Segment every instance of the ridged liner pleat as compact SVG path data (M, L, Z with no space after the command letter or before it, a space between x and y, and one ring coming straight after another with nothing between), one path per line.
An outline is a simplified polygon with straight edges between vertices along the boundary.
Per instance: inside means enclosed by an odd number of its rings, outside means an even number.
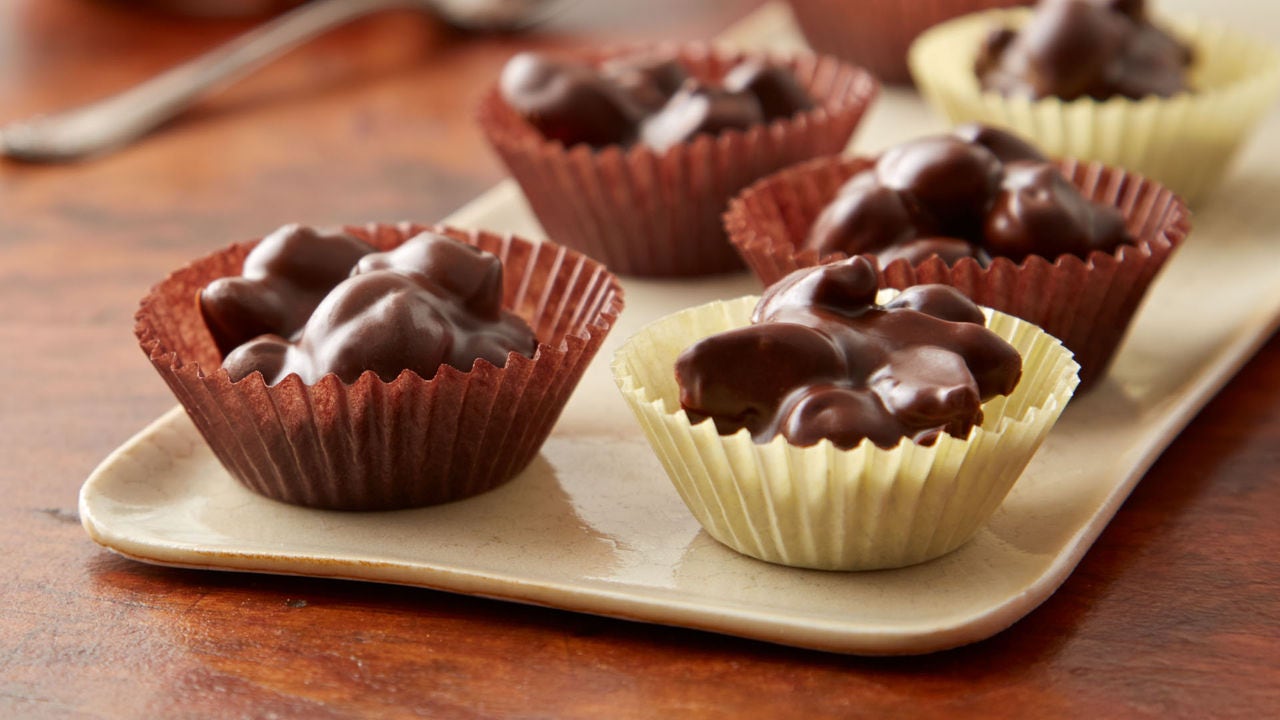
M842 151L879 90L876 82L866 71L831 58L807 56L770 59L790 67L820 103L814 110L742 132L729 130L713 137L703 135L660 154L642 145L594 150L582 144L569 148L547 139L503 101L496 87L489 90L478 109L478 120L489 141L520 185L549 238L604 262L614 272L645 276L680 276L714 274L739 269L742 261L727 242L719 218L732 195L755 179L796 162ZM630 46L582 57L596 65L610 58L649 52L673 54L699 77L716 80L741 60L765 55L716 51L704 45Z
M436 227L430 228L498 255L504 265L504 306L526 319L540 341L532 359L513 352L501 368L480 360L467 373L445 365L429 380L407 371L389 383L368 372L348 386L331 375L308 387L295 375L269 387L258 372L232 384L197 308L197 293L214 278L238 274L253 243L238 244L197 261L173 273L142 300L134 328L142 348L228 472L256 493L289 503L329 509L376 510L413 507L450 501L483 492L512 478L530 462L553 427L566 401L622 309L622 291L615 277L596 261L551 243L534 243L520 238ZM428 227L408 224L371 226L346 228L379 248L390 249Z
M1168 98L1151 97L1138 100L1114 98L1101 102L1086 98L1065 102L1055 98L1032 100L982 91L972 67L982 39L995 25L1018 27L1029 16L1026 10L995 10L951 20L924 33L910 48L910 63L915 80L928 102L955 123L975 121L1009 128L1030 139L1051 155L1094 160L1128 169L1161 182L1192 204L1202 201L1218 184L1238 148L1280 97L1280 52L1264 43L1211 22L1192 20L1169 22L1173 32L1191 44L1196 58L1190 73L1192 92Z
M999 257L987 269L967 258L950 267L935 258L914 266L901 259L882 269L882 286L901 289L916 284L939 283L956 287L977 303L1025 319L1063 341L1081 365L1082 389L1103 376L1141 301L1162 266L1190 232L1190 212L1174 193L1151 180L1100 164L1063 160L1057 165L1088 199L1119 208L1137 245L1119 247L1114 253L1093 252L1085 259L1067 255L1052 261L1034 255L1018 263ZM848 178L875 163L873 158L822 158L791 168L757 182L732 201L724 219L731 241L766 287L796 269L847 258L843 252L820 258L814 250L799 250L814 220Z
M1013 394L986 402L984 423L965 440L944 435L931 447L904 441L888 451L866 442L847 452L825 440L811 447L794 447L780 437L763 444L754 443L746 431L721 437L710 421L692 425L679 403L673 368L677 354L700 338L747 324L757 299L750 297L696 307L654 322L625 343L612 359L614 378L686 506L713 538L744 554L779 564L831 570L864 570L906 566L938 557L964 544L995 512L1061 413L1076 387L1078 366L1057 340L1018 318L987 310L988 326L1020 350L1024 374Z
M864 67L885 83L906 84L912 82L907 62L908 47L921 32L943 21L976 11L1032 4L1030 0L789 0L795 17L810 47L819 52L833 55Z

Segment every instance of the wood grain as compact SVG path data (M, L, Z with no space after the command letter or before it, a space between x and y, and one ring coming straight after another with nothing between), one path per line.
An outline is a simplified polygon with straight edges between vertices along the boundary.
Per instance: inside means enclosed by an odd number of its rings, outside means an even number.
M130 316L148 286L187 260L294 219L314 223L439 218L502 176L469 118L475 100L509 54L526 47L580 47L596 40L708 36L757 4L627 0L592 4L531 36L474 38L459 35L413 13L387 13L334 32L204 103L144 142L102 159L48 168L0 161L0 477L0 717L697 717L1257 717L1280 706L1280 481L1280 340L1273 339L1163 455L1064 587L1031 616L987 642L930 657L870 660L820 654L690 631L635 624L427 591L346 582L160 569L122 560L89 542L74 513L79 484L107 453L174 402L133 343ZM0 4L0 121L54 109L118 89L248 27L246 20L189 21L103 0L12 0Z

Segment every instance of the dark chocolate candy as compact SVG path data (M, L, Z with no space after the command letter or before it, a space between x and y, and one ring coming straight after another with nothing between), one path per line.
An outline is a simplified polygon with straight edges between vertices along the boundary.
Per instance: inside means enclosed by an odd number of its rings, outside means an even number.
M259 335L268 334L290 337L300 329L325 295L350 274L353 267L361 257L375 251L374 247L342 231L321 231L294 224L282 227L264 238L245 258L242 275L217 279L201 291L199 301L202 314L220 352L225 355L239 345Z
M1031 98L1057 97L1067 101L1085 97L1101 100L1118 96L1136 99L1148 96L1168 97L1188 89L1185 72L1191 61L1191 49L1149 22L1143 0L1042 0L1030 20L1018 33L1005 28L993 31L979 52L974 68L984 89Z
M981 246L960 238L942 237L922 237L882 249L874 254L883 268L900 259L914 266L936 256L946 265L951 266L963 258L972 258L984 267L990 264L992 258L989 252Z
M275 384L295 373L306 383L313 384L330 372L349 385L369 370L388 383L407 369L429 380L444 363L466 372L479 358L502 367L511 351L532 356L537 342L525 321L502 308L502 268L497 257L460 242L430 233L421 233L394 250L365 256L350 278L335 286L317 306L295 340L267 334L241 345L226 357L223 366L234 381L259 370L268 384Z
M1049 162L1049 158L1032 145L1018 136L1010 132L978 123L967 123L952 129L952 135L965 142L983 146L993 154L1003 163L1025 160L1030 161Z
M749 93L757 99L766 121L786 118L813 108L814 102L805 89L790 71L785 68L756 60L748 60L737 65L726 74L722 82L724 89L732 93Z
M615 84L605 80L592 68L574 63L557 61L537 53L522 53L512 58L504 67L499 84L501 93L506 103L526 118L548 139L557 140L568 146L583 143L596 147L630 143L635 137L641 108Z
M999 186L1001 178L1001 162L988 148L949 135L923 137L894 147L882 154L875 168L878 179L886 187L911 194L947 231L946 235L974 239L980 234L987 203Z
M756 308L751 325L702 340L684 351L675 364L681 403L693 419L712 418L719 432L729 434L746 427L757 442L766 442L780 433L795 445L812 445L825 437L846 450L867 439L883 447L893 447L904 437L930 445L942 431L963 438L982 420L981 402L1012 391L1021 376L1021 359L1014 348L984 327L984 316L972 302L950 287L931 285L911 287L883 307L875 304L877 271L866 258L856 257L836 263L798 270L769 288Z
M368 255L361 259L356 267L355 274L392 270L407 274L421 275L425 284L434 284L461 303L464 308L479 321L498 321L502 316L503 268L496 257L473 246L431 233L422 233L390 251Z
M821 256L840 251L850 254L875 254L899 244L913 240L922 234L921 219L922 211L915 199L899 191L885 187L878 182L873 171L867 170L853 177L841 187L836 196L817 217L810 231L808 246L817 250Z
M730 129L743 130L765 122L759 103L751 93L732 92L689 79L660 111L647 117L641 125L640 140L660 153L700 134L716 134Z
M1113 251L1118 245L1131 242L1120 213L1113 207L1090 202L1033 147L1003 130L966 124L949 135L924 138L888 150L874 167L852 177L815 219L804 245L824 256L836 252L875 255L883 267L900 258L916 265L934 255L950 265L968 256L987 266L992 257L1003 256L1018 261L1032 254L1052 259L1067 253L1085 258L1092 250Z
M1034 254L1052 258L1064 254L1072 254L1083 257L1093 251L1112 252L1118 245L1131 242L1122 215L1114 207L1091 203L1051 165L1043 163L1015 162L1007 165L1001 188L987 217L983 242L990 253L1017 261Z
M688 71L674 58L662 56L644 56L619 58L604 62L600 71L603 78L613 83L629 96L647 114L660 110L690 77Z
M731 129L742 130L814 107L814 101L787 68L756 61L744 61L730 70L719 85L694 77L674 57L647 55L617 58L604 62L598 70L586 65L553 60L537 53L522 53L508 62L502 73L499 90L507 104L531 122L543 135L568 146L582 142L597 147L641 141L660 152L700 134L714 134Z

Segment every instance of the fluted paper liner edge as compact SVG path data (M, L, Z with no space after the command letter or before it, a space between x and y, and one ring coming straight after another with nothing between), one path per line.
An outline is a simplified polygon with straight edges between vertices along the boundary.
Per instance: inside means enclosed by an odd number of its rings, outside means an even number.
M747 297L695 307L656 321L628 340L615 354L612 365L615 381L685 504L711 536L742 554L785 565L829 570L867 570L907 566L939 557L963 545L995 512L1067 404L1077 383L1077 366L1059 342L1032 325L1011 316L987 310L989 327L1016 347L1023 356L1024 375L1012 394L984 404L985 421L964 440L943 434L932 447L905 441L889 451L866 442L851 450L841 450L827 440L806 448L789 445L781 436L757 445L745 430L722 437L709 420L693 426L679 405L674 365L679 352L701 338L747 324L758 297ZM882 291L882 300L896 291Z
M901 0L860 0L855 3L848 0L789 0L793 14L809 45L818 52L830 54L865 67L884 82L903 84L912 82L906 59L911 41L930 26L961 15L992 8L1031 4L1031 0L913 0L908 3Z
M1099 164L1060 160L1057 166L1088 199L1116 207L1123 214L1128 230L1139 242L1108 253L1095 252L1083 259L1068 254L1051 260L1033 255L1018 264L999 257L987 269L968 258L949 266L934 258L914 266L902 259L883 268L882 286L901 289L915 284L938 283L953 286L981 305L1028 320L1064 342L1081 366L1082 389L1090 387L1105 373L1147 291L1166 261L1190 231L1190 214L1183 202L1169 190L1143 177ZM823 158L790 168L753 184L732 202L724 220L732 243L766 286L799 268L842 259L847 255L837 252L820 259L814 250L799 250L815 218L849 177L874 163L874 158Z
M258 372L232 383L197 308L197 292L216 277L238 274L252 243L237 244L187 265L153 288L140 304L135 330L141 346L225 468L245 486L267 497L298 505L345 510L384 510L436 504L477 494L510 480L532 460L622 308L622 291L615 278L595 261L550 243L535 243L515 237L407 224L345 228L382 250L393 247L428 228L497 254L504 266L504 306L527 320L540 341L532 359L513 352L501 368L481 359L467 373L445 365L429 380L407 371L389 383L368 372L348 386L331 375L308 387L295 375L269 387Z
M688 276L721 273L741 269L742 261L728 243L719 219L730 198L749 183L778 169L811 158L838 153L847 146L860 120L878 93L879 85L866 71L833 58L809 55L786 57L718 50L706 45L625 46L584 57L592 63L633 54L672 53L698 76L717 78L743 59L764 58L790 67L819 103L816 109L744 131L729 130L714 136L704 134L661 153L638 144L625 149L618 145L597 150L581 144L570 148L545 138L502 100L496 87L490 88L479 106L477 119L487 138L521 188L548 237L605 263L614 273L642 276Z
M1239 147L1280 96L1280 51L1244 34L1207 20L1184 19L1167 22L1173 33L1191 44L1196 57L1189 76L1194 91L1167 98L1152 97L1136 100L1115 97L1106 101L1016 98L982 91L972 67L982 38L995 26L1018 26L1029 16L1026 10L994 10L966 16L938 25L920 36L911 47L909 58L913 76L927 102L955 123L976 121L1008 128L1032 140L1051 155L1095 160L1134 171L1161 182L1193 204L1203 200L1218 184Z

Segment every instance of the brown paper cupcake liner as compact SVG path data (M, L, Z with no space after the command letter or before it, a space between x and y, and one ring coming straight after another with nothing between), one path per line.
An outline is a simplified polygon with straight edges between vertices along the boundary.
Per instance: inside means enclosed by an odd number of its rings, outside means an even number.
M863 0L789 0L794 15L809 45L818 52L833 55L866 68L884 83L911 84L907 58L909 45L921 33L932 26L955 17L977 11L1033 4L1033 0Z
M341 510L380 510L422 506L468 497L500 485L518 474L536 455L581 376L623 308L622 291L616 279L599 263L558 245L439 227L429 228L496 254L504 265L504 306L527 320L540 342L532 359L513 352L501 368L479 359L467 373L445 365L429 380L407 371L389 383L368 372L348 386L330 374L309 387L295 375L269 387L258 372L234 383L220 367L221 358L203 322L196 298L199 290L217 277L238 274L253 243L239 244L205 257L170 275L141 301L135 332L144 351L179 400L219 460L236 479L261 495L293 504ZM406 224L346 228L380 249L390 249L429 227Z
M1059 169L1091 200L1117 207L1124 215L1129 233L1139 241L1110 253L1094 252L1084 259L1065 254L1052 261L1034 255L1019 263L998 257L987 269L967 257L951 267L934 257L916 266L899 259L882 269L882 286L901 289L915 284L938 283L956 287L980 305L1023 318L1063 341L1081 366L1082 389L1103 376L1145 293L1161 267L1190 231L1190 214L1180 197L1152 180L1096 163L1060 160ZM791 168L759 181L733 200L724 220L732 242L765 286L795 270L848 257L842 252L820 258L814 250L800 250L812 223L846 180L875 162L868 158L822 158Z
M791 164L843 150L879 89L875 81L866 71L831 58L808 56L771 59L790 68L819 103L816 109L746 131L727 131L714 136L704 135L660 153L641 145L594 150L582 144L571 148L547 139L503 101L496 87L491 88L479 107L478 120L487 137L520 186L549 238L604 262L614 272L645 276L684 276L720 273L742 268L741 261L727 241L719 218L731 197L754 180ZM701 45L620 48L586 57L592 63L638 53L672 53L697 76L715 80L744 59L763 55L720 51Z

